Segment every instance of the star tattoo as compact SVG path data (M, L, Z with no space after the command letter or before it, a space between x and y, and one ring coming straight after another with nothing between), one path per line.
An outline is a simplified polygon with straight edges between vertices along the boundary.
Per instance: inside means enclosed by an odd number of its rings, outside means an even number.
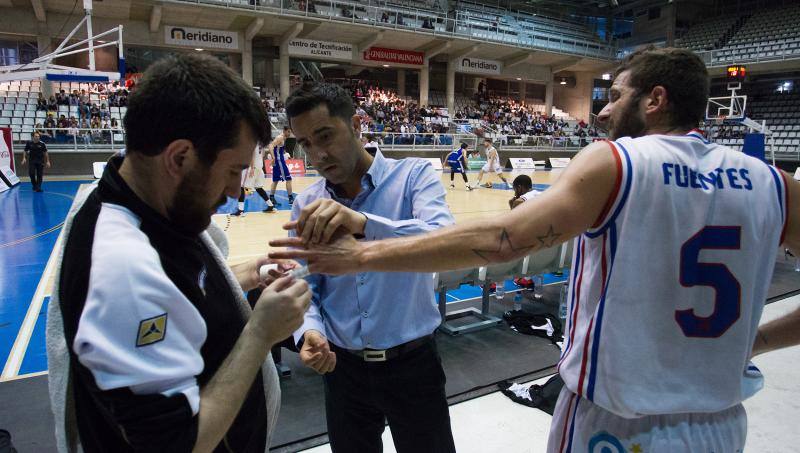
M542 245L542 247L552 247L557 239L562 235L559 233L555 233L552 225L550 225L548 232L542 236L537 236L537 238Z
M520 247L515 247L512 243L507 231L504 228L500 237L500 244L496 250L485 250L473 249L474 253L486 261L486 263L494 262L498 261L509 252L526 252L534 248L535 245Z

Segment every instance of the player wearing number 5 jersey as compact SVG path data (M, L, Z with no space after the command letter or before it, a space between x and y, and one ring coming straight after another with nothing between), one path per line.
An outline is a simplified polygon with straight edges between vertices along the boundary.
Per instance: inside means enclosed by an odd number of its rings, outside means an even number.
M630 54L616 71L608 103L597 119L607 124L611 141L593 143L580 152L551 188L501 217L447 227L425 235L374 242L359 242L343 236L330 247L287 240L272 243L305 248L271 255L276 258L304 258L313 272L341 273L371 271L441 271L516 259L577 236L570 281L568 319L559 371L565 383L554 413L547 452L742 452L746 439L746 417L741 402L761 388L761 373L749 363L779 244L783 242L795 251L800 243L800 184L761 161L704 140L694 129L704 114L708 93L708 74L702 61L689 50L648 48ZM794 318L765 326L766 343L760 334L756 352L799 343L798 314Z

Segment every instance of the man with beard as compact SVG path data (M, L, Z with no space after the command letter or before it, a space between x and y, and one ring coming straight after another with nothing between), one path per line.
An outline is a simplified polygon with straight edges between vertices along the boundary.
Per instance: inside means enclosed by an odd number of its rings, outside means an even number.
M265 257L230 268L211 236L219 237L219 229L210 228L211 216L227 197L238 196L241 171L249 167L254 147L268 138L268 124L261 103L242 79L217 59L188 54L166 58L152 65L132 96L124 121L127 134L125 155L111 158L97 187L76 201L65 223L65 239L48 314L47 339L51 404L54 410L59 451L114 452L141 451L209 452L213 450L266 452L276 422L280 396L276 372L268 353L272 345L290 335L300 324L311 295L306 282L282 278L269 283L259 278L259 266L271 262ZM243 291L267 286L252 311L243 296Z
M442 453L455 452L445 391L445 378L433 334L442 320L435 304L432 275L428 273L363 273L356 276L331 277L315 275L308 279L313 289L313 301L303 325L294 335L300 346L300 359L308 366L324 376L326 415L331 447L334 452L379 453L382 449L381 435L387 419L398 453ZM355 113L352 99L344 89L335 84L321 84L294 93L287 101L287 116L294 133L310 161L323 177L298 195L292 213L292 224L301 225L296 233L306 241L327 242L337 234L377 239L421 234L453 223L439 177L427 161L415 158L396 160L384 158L379 150L371 156L359 142L360 118Z
M793 250L800 250L800 183L761 161L707 141L694 129L705 113L709 84L707 71L701 59L688 50L647 48L630 54L616 70L608 104L598 118L608 124L610 141L593 143L582 150L551 188L501 217L465 223L420 236L365 243L344 235L329 245L305 238L276 240L271 244L308 248L271 254L273 258L301 258L308 261L311 272L341 273L373 271L441 271L512 260L577 237L569 291L568 321L559 372L565 383L556 406L547 451L743 452L746 434L746 418L742 402L762 387L761 373L748 361L752 353L800 342L797 313L787 321L767 325L759 333L758 324L774 267L775 251L782 242Z

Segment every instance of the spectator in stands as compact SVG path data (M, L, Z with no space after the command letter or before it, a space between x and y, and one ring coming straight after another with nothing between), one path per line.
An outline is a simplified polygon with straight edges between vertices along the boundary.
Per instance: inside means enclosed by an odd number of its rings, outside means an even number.
M73 144L77 142L77 140L80 134L78 129L77 126L70 123L67 130L66 131L66 138L69 142Z
M97 105L98 104L91 104L90 110L90 117L93 119L98 118L98 120L101 116L100 109Z
M47 101L44 97L42 93L38 93L37 106L37 111L47 111L48 107Z
M402 14L398 13L397 12L396 19L396 24L399 25L405 25Z
M52 130L56 128L57 124L53 117L53 113L48 113L48 114L44 122L44 127L49 130L48 131L49 134L52 135L54 131Z
M51 95L48 101L47 106L47 110L50 111L57 111L58 104L55 96Z
M384 23L388 23L389 21L389 15L387 11L383 11L380 20L380 22Z
M69 101L68 97L65 92L66 91L62 89L60 92L56 94L56 99L57 105L69 105Z
M35 131L32 135L32 140L26 143L22 159L21 164L25 166L26 160L29 162L29 173L30 179L34 192L43 192L41 187L43 181L44 167L50 168L51 165L46 145L40 141L40 133Z
M317 10L316 9L314 0L308 0L308 12L310 13L317 14Z
M434 26L431 21L430 19L431 18L425 17L422 24L422 28L429 29L434 29Z
M73 90L73 91L69 96L69 105L72 106L78 106L80 102L80 100L79 95L77 90Z
M110 127L115 130L120 128L118 122L116 118L112 118L111 121Z
M349 18L354 18L354 16L352 10L349 6L345 5L341 6L342 17Z
M89 104L90 100L90 98L85 89L81 89L80 93L79 98L80 101L85 104Z

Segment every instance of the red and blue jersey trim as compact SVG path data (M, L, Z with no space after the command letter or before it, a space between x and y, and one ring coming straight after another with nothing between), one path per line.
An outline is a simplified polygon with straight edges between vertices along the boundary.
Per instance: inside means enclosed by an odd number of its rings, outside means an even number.
M612 224L621 211L629 194L632 182L633 171L630 156L625 147L616 142L608 141L615 158L617 170L617 177L614 186L607 202L600 216L593 227L585 232L586 236L593 239L603 234L610 224Z
M769 164L768 167L773 176L776 188L778 202L781 213L783 224L780 240L781 245L784 241L788 223L789 205L789 199L788 182L787 182L784 174Z

